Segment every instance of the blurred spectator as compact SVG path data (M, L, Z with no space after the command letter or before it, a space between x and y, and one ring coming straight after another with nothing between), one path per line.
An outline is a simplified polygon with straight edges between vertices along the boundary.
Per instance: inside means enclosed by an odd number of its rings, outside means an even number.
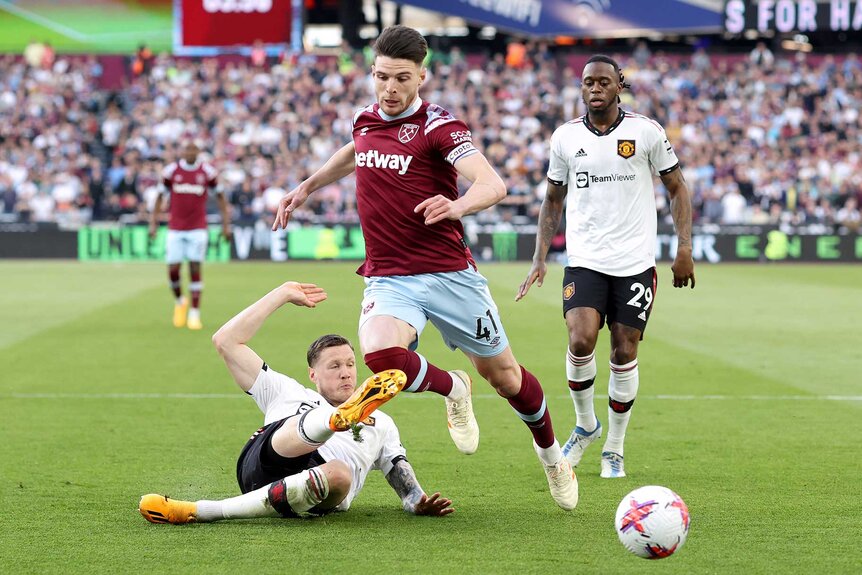
M131 78L126 88L114 94L97 89L101 69L95 58L58 59L48 71L0 54L0 196L3 208L23 220L36 217L72 223L94 218L136 221L146 210L162 165L175 159L177 139L189 133L206 140L237 217L248 222L269 219L278 197L322 165L332 153L351 138L352 118L357 108L374 100L362 52L350 52L337 59L304 54L271 67L251 65L250 60L182 59L160 54L147 71ZM690 57L649 56L645 65L616 54L634 88L624 93L623 108L655 118L666 127L692 191L696 221L715 223L789 223L831 225L840 219L852 227L862 191L862 65L857 57L772 58L769 73L746 57L714 55L699 49ZM499 205L473 216L471 224L508 229L534 225L544 191L549 135L560 124L584 113L578 82L580 71L541 41L513 47L514 60L501 54L485 59L456 50L436 53L421 95L440 104L471 125L475 141L506 181L510 196ZM352 177L348 177L315 194L295 216L296 224L357 221ZM657 210L663 223L670 213L664 189L657 185Z
M150 73L155 58L154 55L147 44L140 44L133 59L131 69L134 76L148 75Z
M762 69L770 69L773 67L775 58L771 50L767 46L765 42L759 41L750 53L749 58L753 65Z
M45 45L33 39L31 39L26 46L23 53L24 61L32 68L38 68L42 66L43 58L45 50Z
M706 72L711 66L711 61L707 53L703 48L698 48L695 52L692 57L692 66L696 71L701 72Z
M723 195L721 200L722 212L721 224L743 224L746 207L746 202L735 183L731 181L723 186Z
M45 70L52 70L56 59L56 55L54 50L52 46L48 41L43 44L43 49L41 54L40 67Z
M856 198L848 198L841 209L835 214L835 219L837 223L851 230L855 231L859 230L861 218Z
M266 48L261 40L257 39L254 43L250 52L250 62L253 67L258 68L262 68L266 65L267 59L267 55Z
M639 68L643 68L647 66L652 55L652 54L646 42L642 40L637 42L633 55L633 58Z

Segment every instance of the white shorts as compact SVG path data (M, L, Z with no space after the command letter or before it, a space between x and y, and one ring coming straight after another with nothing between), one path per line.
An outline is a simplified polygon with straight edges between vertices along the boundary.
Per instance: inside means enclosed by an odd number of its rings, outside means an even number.
M369 318L379 315L393 316L411 325L417 331L417 338L410 347L415 350L418 346L418 339L429 319L440 332L446 344L452 349L458 349L478 357L493 357L503 352L509 345L496 305L491 296L486 279L471 267L464 271L421 274L408 276L380 276L367 278L359 323L360 329Z
M205 229L185 230L168 230L166 240L166 262L169 264L177 264L181 263L185 260L193 262L201 262L205 259L209 238L209 231Z

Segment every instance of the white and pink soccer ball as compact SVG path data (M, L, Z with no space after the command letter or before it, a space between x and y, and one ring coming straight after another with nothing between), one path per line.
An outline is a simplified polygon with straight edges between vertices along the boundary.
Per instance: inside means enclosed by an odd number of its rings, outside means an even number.
M685 503L676 493L667 488L659 486L645 486L634 490L624 497L617 509L615 523L618 536L623 545L631 552L640 557L650 559L660 559L670 556L684 544L689 530L690 522L689 512Z

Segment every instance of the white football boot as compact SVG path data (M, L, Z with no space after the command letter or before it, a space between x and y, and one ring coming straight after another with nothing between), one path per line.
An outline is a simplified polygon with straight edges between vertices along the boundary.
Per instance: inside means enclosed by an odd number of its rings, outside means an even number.
M601 478L619 478L626 477L626 474L624 470L624 456L614 452L604 451L601 455Z
M575 473L567 459L562 456L554 465L542 465L546 475L551 495L559 507L567 511L572 510L576 507L579 499L578 486L578 482Z
M572 466L576 467L582 459L585 449L593 442L602 437L602 425L596 418L596 428L591 432L587 432L582 428L578 426L572 432L568 440L563 447L562 451Z

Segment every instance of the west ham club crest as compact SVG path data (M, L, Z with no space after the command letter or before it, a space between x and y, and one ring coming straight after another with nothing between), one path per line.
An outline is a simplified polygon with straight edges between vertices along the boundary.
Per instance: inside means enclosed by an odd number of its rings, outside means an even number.
M399 141L405 144L411 141L415 137L418 132L419 126L415 124L406 123L401 125L398 136Z

